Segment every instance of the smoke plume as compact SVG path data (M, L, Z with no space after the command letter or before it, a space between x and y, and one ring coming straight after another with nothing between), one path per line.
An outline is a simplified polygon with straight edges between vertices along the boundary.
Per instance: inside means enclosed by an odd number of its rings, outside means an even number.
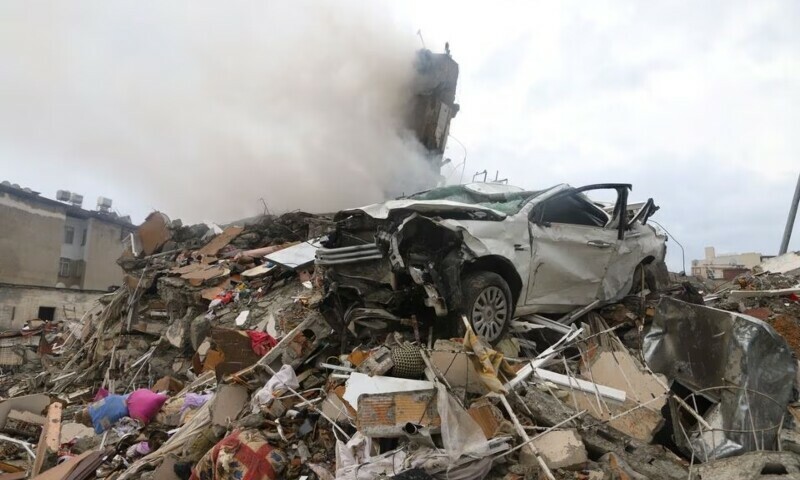
M52 170L41 174L58 176L63 169L77 170L103 184L104 190L137 197L143 206L156 208L185 221L213 220L223 222L262 212L261 197L273 212L301 209L322 212L383 200L388 192L399 192L416 177L428 174L417 141L402 128L404 111L408 105L417 40L411 28L400 25L371 2L155 1L96 1L6 2L0 8L0 152L13 156L24 170L26 158L46 159Z

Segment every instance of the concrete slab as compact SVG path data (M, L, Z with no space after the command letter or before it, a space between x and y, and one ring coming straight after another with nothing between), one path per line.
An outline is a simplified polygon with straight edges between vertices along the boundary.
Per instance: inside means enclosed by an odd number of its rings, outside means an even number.
M576 467L580 467L588 461L588 455L585 447L577 431L573 429L567 430L557 430L546 433L532 442L547 465L550 469L554 469Z

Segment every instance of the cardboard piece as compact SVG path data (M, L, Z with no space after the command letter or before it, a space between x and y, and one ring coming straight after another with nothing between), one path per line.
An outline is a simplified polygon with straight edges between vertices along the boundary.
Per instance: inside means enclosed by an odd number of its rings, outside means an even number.
M273 270L278 266L274 264L272 265L263 264L242 272L242 276L246 278L254 278L259 277L265 275Z
M169 395L173 395L184 389L184 383L170 376L165 376L155 382L151 389L154 392L161 392L166 391Z
M145 256L151 255L158 252L165 243L171 239L171 233L169 229L170 221L169 217L159 211L154 211L146 217L145 221L137 229L136 234L143 252Z
M205 281L229 275L230 274L230 270L224 267L216 265L210 265L182 274L181 278L189 281L194 286L199 286Z
M216 286L208 288L201 290L201 297L206 300L211 301L217 296L221 294L225 291L231 287L231 283L230 278L225 280L221 283Z
M223 232L218 235L197 251L197 253L206 256L215 256L220 250L226 246L241 233L244 229L243 227L235 226L229 226L223 230Z

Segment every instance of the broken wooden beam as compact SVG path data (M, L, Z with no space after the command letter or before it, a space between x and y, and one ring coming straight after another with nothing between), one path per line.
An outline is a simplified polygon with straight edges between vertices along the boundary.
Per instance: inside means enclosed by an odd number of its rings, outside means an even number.
M36 457L31 470L31 476L38 475L43 469L45 470L56 465L58 452L60 445L61 422L63 405L59 402L53 402L48 408L46 420L42 430L36 451Z

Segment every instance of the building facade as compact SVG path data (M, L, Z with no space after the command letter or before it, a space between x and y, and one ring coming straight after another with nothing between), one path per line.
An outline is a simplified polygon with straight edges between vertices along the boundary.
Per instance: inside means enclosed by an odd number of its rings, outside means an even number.
M2 182L0 186L0 331L20 328L27 321L32 319L53 320L69 319L74 316L78 318L104 293L121 283L123 272L116 262L123 250L123 243L134 229L129 219L106 211L91 211L74 204L65 203L43 197L35 192Z
M716 280L731 280L743 273L747 272L767 258L760 253L753 252L732 254L725 254L717 256L714 247L705 247L705 259L692 261L692 275L697 277Z

